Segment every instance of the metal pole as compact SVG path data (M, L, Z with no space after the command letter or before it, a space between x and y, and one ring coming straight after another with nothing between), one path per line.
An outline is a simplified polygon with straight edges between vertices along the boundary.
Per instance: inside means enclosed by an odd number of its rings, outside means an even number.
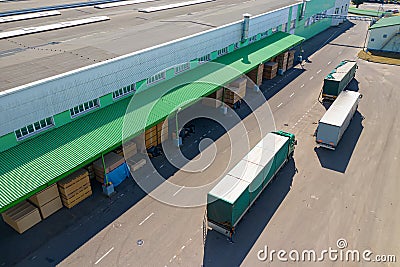
M108 179L106 171L105 161L104 160L104 156L102 152L101 157L102 155L102 160L104 171L105 178L106 182L106 186L108 186Z
M179 142L180 144L179 138L180 140L179 131L178 118L178 114L181 109L181 107L179 107L176 112L176 134L177 144L178 148L180 145Z

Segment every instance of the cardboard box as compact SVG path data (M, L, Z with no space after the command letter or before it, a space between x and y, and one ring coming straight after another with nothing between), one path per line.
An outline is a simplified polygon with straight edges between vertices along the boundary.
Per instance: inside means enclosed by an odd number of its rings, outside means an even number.
M57 184L54 184L41 191L29 198L29 201L36 205L38 207L42 206L60 195L59 194L57 187Z
M3 220L13 228L19 233L21 234L33 226L41 221L40 213L38 208L31 204L26 201L24 201L11 208L2 214Z
M54 199L43 205L44 206L39 207L40 214L43 220L44 219L48 217L63 207L62 204L60 196L59 196Z
M106 169L107 174L108 173L115 169L124 163L125 161L124 157L121 156L113 152L107 153L109 154L104 155L104 161ZM94 162L93 165L95 172L104 172L104 170L102 158L100 158Z

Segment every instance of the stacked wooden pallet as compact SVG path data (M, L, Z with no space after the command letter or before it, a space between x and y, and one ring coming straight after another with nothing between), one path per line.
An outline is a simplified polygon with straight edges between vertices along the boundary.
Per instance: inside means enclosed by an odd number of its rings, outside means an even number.
M85 169L81 169L71 174L65 178L58 182L58 187L63 205L67 207L67 208L71 208L79 203L91 195L92 195L92 192L88 173Z
M288 51L288 56L287 69L291 69L293 67L294 63L295 50L292 50Z
M29 198L29 201L38 208L42 219L46 218L57 211L62 208L62 204L61 201L57 187L57 184L54 184L36 194Z
M21 234L33 226L41 221L40 213L38 208L31 204L26 201L24 201L11 208L2 214L3 220L13 228L19 233Z
M88 171L88 175L90 180L95 179L95 173L93 167L93 165L89 164L91 165L89 165L84 168Z
M96 176L96 180L100 182L100 183L104 183L105 173L104 175L104 170L108 173L112 171L121 165L125 162L124 157L121 156L113 152L104 155L105 170L103 166L103 162L102 158L100 158L93 163L93 168Z
M274 62L266 62L264 65L264 70L263 77L266 79L270 79L268 80L275 78L277 74L278 67L278 63Z
M288 56L288 52L284 52L276 57L276 60L278 64L278 68L281 74L283 74L287 69Z
M247 80L248 79L240 78L233 82L228 85L224 92L224 98L223 98L225 103L232 108L233 108L234 104L245 97L246 92L246 88Z
M247 75L256 85L260 86L262 83L263 74L264 68L264 64L260 64L257 68L252 70L253 71L248 72ZM253 85L250 83L248 83L248 87L252 87Z
M156 125L150 128L145 131L145 145L146 149L147 149L153 146L157 146L157 127Z
M215 108L219 108L217 107L221 106L223 93L223 88L219 89L205 98L203 98L202 103L203 105L210 106Z
M166 120L161 122L156 126L157 132L157 144L161 144L162 143L168 139L168 130L169 132L168 125L168 120Z

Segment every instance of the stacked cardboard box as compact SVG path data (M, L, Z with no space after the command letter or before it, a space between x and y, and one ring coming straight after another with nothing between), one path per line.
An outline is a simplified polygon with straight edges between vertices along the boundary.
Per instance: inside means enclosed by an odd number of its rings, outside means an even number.
M246 93L246 89L247 79L241 78L239 78L233 82L228 85L224 92L224 102L230 106L231 108L239 100L244 98Z
M31 204L26 201L24 201L11 208L2 214L3 220L13 228L19 233L21 234L33 226L41 221L41 217L38 208Z
M111 152L105 155L104 156L104 160L106 174L112 171L121 165L125 162L124 157L121 156L113 152ZM105 174L104 173L103 161L102 158L97 159L93 164L94 171L96 176L96 180L100 182L100 183L104 183Z
M223 89L221 88L219 89L205 98L203 98L202 103L203 105L210 106L215 108L219 108L217 107L221 106L223 93Z
M287 70L288 54L288 52L284 52L276 57L276 60L278 64L278 68L282 74Z
M145 145L146 149L147 149L153 146L157 146L157 127L156 125L150 128L145 131Z
M127 162L129 166L130 170L131 171L135 171L139 169L145 165L146 163L146 159L141 159L130 158Z
M288 54L288 56L287 69L291 69L293 67L294 63L295 50L292 50L288 51L289 56Z
M54 184L36 194L29 198L29 201L38 208L42 219L46 218L57 211L62 208L62 205L58 190L57 188L57 184Z
M260 86L262 83L263 74L264 68L264 64L260 64L257 68L252 70L253 71L248 72L247 75L256 85ZM253 85L250 83L248 83L248 87L252 87Z
M125 156L125 158L130 158L136 155L138 151L137 146L133 139L129 141L127 141L125 142L123 146L124 146L123 151L124 154L120 156Z
M157 130L157 143L160 144L168 139L168 130L169 132L168 125L168 120L166 120L161 122L156 126Z
M274 78L275 76L276 78L278 67L278 63L274 62L266 62L264 65L264 71L263 76L265 79L269 79L269 80Z
M67 207L67 208L71 208L79 203L91 195L92 193L88 172L84 169L80 169L58 182L58 187L63 205Z

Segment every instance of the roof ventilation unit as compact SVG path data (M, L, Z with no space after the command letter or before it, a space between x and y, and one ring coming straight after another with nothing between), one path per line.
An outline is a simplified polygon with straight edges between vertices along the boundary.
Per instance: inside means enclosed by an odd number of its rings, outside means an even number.
M247 13L245 14L243 14L243 18L242 31L241 41L243 42L244 41L248 38L249 26L250 17L251 15Z

